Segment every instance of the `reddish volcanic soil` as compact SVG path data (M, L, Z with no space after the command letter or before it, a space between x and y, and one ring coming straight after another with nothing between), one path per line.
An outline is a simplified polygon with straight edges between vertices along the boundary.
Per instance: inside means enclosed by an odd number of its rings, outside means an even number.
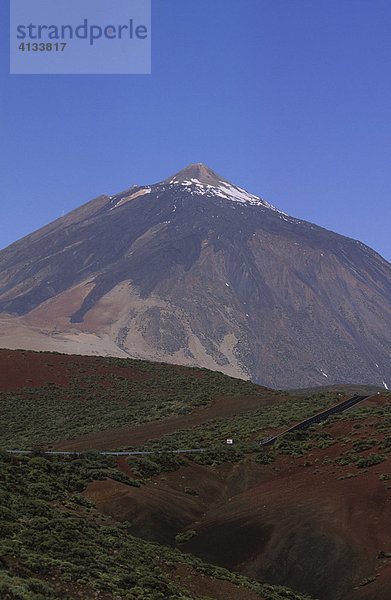
M62 450L80 451L93 449L105 451L130 446L136 447L151 439L158 439L167 434L183 429L187 429L206 422L217 417L229 417L254 411L261 407L266 407L284 399L283 396L267 395L263 397L240 397L240 404L237 397L223 397L215 399L209 406L197 408L187 415L178 415L152 422L131 426L126 426L84 434L73 439L53 443L53 449ZM373 406L378 401L370 399L360 404L360 406L366 405ZM338 400L337 404L345 398Z
M51 381L59 385L68 385L68 374L66 370L67 361L61 356L44 353L31 353L24 351L15 351L4 349L0 349L0 389L5 392L28 387L39 387L47 383L49 376ZM48 363L56 366L53 367L48 366Z
M288 456L279 456L276 462L264 466L250 459L241 464L224 464L216 468L193 464L155 478L138 488L107 480L90 483L85 494L96 502L98 510L115 518L130 521L134 535L174 546L177 532L192 529L198 534L179 548L192 553L206 560L263 581L288 586L322 600L391 600L391 559L378 553L391 553L391 489L378 476L383 473L391 473L390 460L361 472L353 465L341 467L322 463L324 456L335 457L347 450L340 443L323 450L313 450L311 456L295 459ZM336 437L353 435L352 422L337 422L330 430ZM196 491L197 495L185 493L186 487ZM363 586L365 578L376 578ZM342 479L352 472L356 477ZM310 460L312 465L304 466L305 460ZM374 436L368 424L368 435Z
M73 355L52 354L48 352L32 352L21 350L0 349L0 390L5 392L28 387L33 388L40 387L51 381L57 385L68 387L70 382L69 376L73 374L72 368L82 368L85 376L96 376L97 372L101 372L103 361L102 357L97 357ZM131 380L139 381L151 378L150 373L143 373L131 367L121 368L111 364L107 369L108 373L124 376ZM104 380L99 380L102 385L106 384Z
M95 449L104 451L127 446L137 446L151 439L157 439L165 435L182 429L186 429L204 423L209 420L218 417L228 417L253 411L261 407L266 407L276 403L280 398L274 394L269 397L240 397L240 403L237 397L224 397L218 398L206 407L198 407L188 414L169 417L157 421L131 426L125 426L98 432L93 432L79 436L73 439L54 443L53 448L59 450L82 450Z
M180 564L177 564L173 570L165 572L171 579L180 585L182 584L186 589L200 596L207 598L212 598L218 600L263 600L260 596L254 592L237 586L227 581L215 579L207 575L199 573L188 566Z
M238 464L225 463L216 467L198 465L189 461L189 466L156 477L137 488L109 479L90 483L84 493L96 503L99 511L116 519L129 521L133 535L175 546L175 535L186 530L194 530L197 534L179 548L209 561L269 583L285 585L321 600L391 600L391 480L380 480L380 474L391 475L391 459L360 472L353 463L343 467L323 463L324 457L334 458L349 450L353 439L379 438L379 432L370 424L375 420L371 416L356 430L350 421L340 421L328 428L338 443L326 449L315 449L304 457L278 456L276 461L268 465L257 463L254 456ZM279 401L279 396L271 394L262 398L249 397L217 399L208 407L197 407L188 415L178 415L160 421L84 435L76 439L56 444L58 449L106 449L141 443L179 429L199 424L218 416L224 417L255 410ZM49 380L66 388L72 368L82 368L86 376L98 373L102 358L0 350L0 389L5 391L44 385ZM171 575L194 586L196 593L217 598L253 600L252 592L234 590L231 584L219 582L198 573L187 573L185 567L177 565ZM136 379L151 376L132 368L124 369L110 365L110 372ZM135 477L124 457L117 457L118 469L130 476ZM380 407L386 399L375 395L364 404ZM371 453L371 449L361 453L362 457Z
M53 449L78 451L91 449L108 450L130 445L135 446L143 443L149 439L156 439L168 433L198 425L217 417L228 417L253 411L273 404L283 399L272 393L268 397L266 393L261 397L257 396L251 397L225 397L215 398L210 405L198 407L186 415L178 415L157 421L133 426L119 427L100 432L92 432L78 437L53 444ZM103 357L69 355L0 349L0 390L5 392L19 389L40 387L49 381L66 388L70 386L70 378L78 369L82 369L85 377L109 374L124 376L131 381L138 381L151 378L154 374L139 371L131 366L124 368L104 363ZM184 372L191 370L176 364L169 367ZM99 385L110 385L105 379L99 379ZM192 372L196 376L202 377L202 373Z
M287 583L295 589L309 593L315 597L334 599L341 598L353 598L352 588L364 578L373 574L378 564L376 557L380 549L389 547L391 539L391 504L389 495L375 473L367 473L361 478L340 481L324 474L313 475L312 468L302 468L301 474L294 467L290 474L288 464L284 474L279 473L212 509L197 527L198 535L182 548L212 562L216 562L228 568L240 571L255 578L275 583Z

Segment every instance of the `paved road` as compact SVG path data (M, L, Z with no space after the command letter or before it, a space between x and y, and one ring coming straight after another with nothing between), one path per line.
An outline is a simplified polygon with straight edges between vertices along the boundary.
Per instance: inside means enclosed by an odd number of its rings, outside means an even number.
M115 452L99 451L98 454L103 455L110 455L119 456L123 455L127 456L134 455L160 454L169 453L185 453L204 452L208 450L208 448L204 448L200 449L188 449L178 450L156 451L127 451L123 452L119 451ZM51 451L41 450L37 451L31 450L7 450L6 452L13 454L30 454L39 452L44 454L67 455L76 455L83 454L87 452L97 452L93 450L75 451Z
M261 441L260 444L265 445L271 445L281 436L297 430L305 430L314 423L318 423L325 420L330 416L347 410L359 403L370 397L370 395L366 396L355 396L344 401L305 420L278 434L270 436Z
M327 419L330 415L342 412L372 396L355 396L345 400L337 405L323 411L301 422L278 434L270 436L255 444L258 445L272 445L279 437L296 430L304 430L314 423L318 423ZM200 449L188 449L178 450L156 451L139 451L117 452L104 452L100 451L99 454L104 455L124 456L137 455L142 455L166 453L183 453L206 452L211 448L202 448ZM46 454L65 455L78 455L89 451L56 451L44 450L39 452ZM15 454L29 454L37 452L32 450L7 450L8 453Z

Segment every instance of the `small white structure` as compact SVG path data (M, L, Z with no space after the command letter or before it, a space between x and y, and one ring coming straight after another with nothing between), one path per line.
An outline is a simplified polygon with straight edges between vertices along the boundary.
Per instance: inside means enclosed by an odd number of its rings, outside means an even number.
M227 440L226 438L226 443L229 444L233 444L233 439L229 438Z

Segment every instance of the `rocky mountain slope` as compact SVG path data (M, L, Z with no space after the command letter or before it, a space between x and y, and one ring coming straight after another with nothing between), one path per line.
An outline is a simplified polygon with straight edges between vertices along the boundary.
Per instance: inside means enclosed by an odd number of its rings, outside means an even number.
M235 186L205 166L198 163L155 185L134 187L112 197L100 196L0 252L0 346L132 357L203 366L274 387L297 387L346 382L387 386L391 385L391 265L364 244L286 215L263 200Z

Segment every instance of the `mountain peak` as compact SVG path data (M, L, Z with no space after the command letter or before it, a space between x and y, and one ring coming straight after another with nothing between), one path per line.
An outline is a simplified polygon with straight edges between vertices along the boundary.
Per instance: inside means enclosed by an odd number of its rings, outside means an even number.
M202 184L207 185L215 186L227 181L203 163L196 163L190 165L172 176L166 180L174 183L182 183L194 180Z
M132 187L110 198L100 197L0 251L0 346L133 357L213 368L236 377L250 378L267 386L293 388L345 382L370 383L391 387L391 360L386 348L391 347L391 265L360 243L284 214L260 198L228 182L201 163L190 165L163 183Z
M185 168L162 182L160 183L179 184L189 191L194 194L211 197L217 197L244 204L262 206L284 215L286 214L260 198L233 184L202 163L195 163Z

